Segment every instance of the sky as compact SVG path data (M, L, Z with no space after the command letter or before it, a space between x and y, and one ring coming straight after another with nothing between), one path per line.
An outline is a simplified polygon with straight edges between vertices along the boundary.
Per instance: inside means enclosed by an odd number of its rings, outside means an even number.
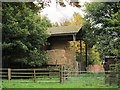
M49 5L51 6L47 7L46 7L43 9L42 10L40 14L42 17L45 16L49 17L48 18L51 22L52 23L58 22L59 23L64 21L65 20L70 20L72 17L74 13L75 12L76 12L82 15L83 18L84 16L84 12L81 10L85 8L84 7L80 8L76 7L74 7L70 5L64 0L63 1L66 6L67 7L63 7L58 4L57 5L55 0L51 0L51 3ZM82 5L83 6L85 1L89 1L87 0L81 0L80 5Z

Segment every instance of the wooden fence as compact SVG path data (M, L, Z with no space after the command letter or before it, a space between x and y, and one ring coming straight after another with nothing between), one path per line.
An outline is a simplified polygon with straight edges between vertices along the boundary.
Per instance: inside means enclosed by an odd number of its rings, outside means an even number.
M115 81L117 82L119 81L120 73L115 71L110 71L112 70L108 71L82 71L74 70L70 70L64 67L66 66L62 65L57 66L59 67L53 68L42 68L26 69L18 69L4 68L0 68L0 77L2 77L2 79L7 79L9 83L10 82L17 80L19 80L16 82L23 80L21 81L25 81L27 83L31 82L38 83L38 82L41 83L45 82L48 83L61 83L68 82L72 82L76 81L75 82L79 81L81 77L84 78L89 77L87 78L92 77L90 78L96 77L94 78L98 77L98 79L102 76L103 76L105 80L105 84L106 83L110 81L110 83ZM115 67L111 67L112 69ZM73 80L76 79L78 81ZM74 79L72 79L73 77Z
M30 79L29 80L31 79L33 83L39 82L39 83L43 81L51 83L64 83L63 82L62 78L63 80L63 73L62 75L63 70L63 66L61 65L60 64L59 68L53 68L55 69L49 68L41 68L27 69L18 69L4 68L0 68L0 78L4 79L8 79L8 82L11 82L11 80L26 80ZM51 81L52 79L52 82Z

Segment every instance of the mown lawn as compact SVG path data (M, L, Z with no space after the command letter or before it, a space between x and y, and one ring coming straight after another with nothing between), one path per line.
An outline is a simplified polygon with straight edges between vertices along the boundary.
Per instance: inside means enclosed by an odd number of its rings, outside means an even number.
M2 88L117 88L117 85L113 84L110 86L109 84L105 84L104 82L104 78L103 76L97 77L91 77L83 75L75 77L69 77L67 81L62 84L58 83L39 83L40 81L43 82L44 82L43 80L39 80L39 79L38 77L36 84L35 82L34 84L32 79L26 80L11 80L10 84L9 82L8 84L8 80L2 80ZM33 82L31 83L24 83L26 82ZM51 82L55 82L55 80L54 81L50 81ZM58 80L56 80L58 82L60 81ZM47 82L49 82L49 81L48 79Z

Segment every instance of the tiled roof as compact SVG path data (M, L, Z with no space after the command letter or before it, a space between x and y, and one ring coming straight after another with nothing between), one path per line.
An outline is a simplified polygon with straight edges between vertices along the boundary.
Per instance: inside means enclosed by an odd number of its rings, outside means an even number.
M77 33L81 28L81 26L59 26L61 27L56 27L48 28L48 30L47 30L50 35L57 35L68 34Z

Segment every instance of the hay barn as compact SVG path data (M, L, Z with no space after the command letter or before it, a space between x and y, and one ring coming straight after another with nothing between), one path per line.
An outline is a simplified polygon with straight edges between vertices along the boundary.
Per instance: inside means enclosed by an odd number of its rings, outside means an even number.
M81 35L80 30L81 32L81 26L63 26L59 27L56 27L48 28L48 30L47 30L50 35L49 39L48 37L48 43L49 41L50 45L46 47L47 52L49 57L48 65L60 65L63 64L61 65L71 64L69 65L73 68L76 68L77 70L78 66L78 62L76 61L75 48L75 41L79 40L81 39ZM73 41L73 51L69 49L70 43L67 41Z

